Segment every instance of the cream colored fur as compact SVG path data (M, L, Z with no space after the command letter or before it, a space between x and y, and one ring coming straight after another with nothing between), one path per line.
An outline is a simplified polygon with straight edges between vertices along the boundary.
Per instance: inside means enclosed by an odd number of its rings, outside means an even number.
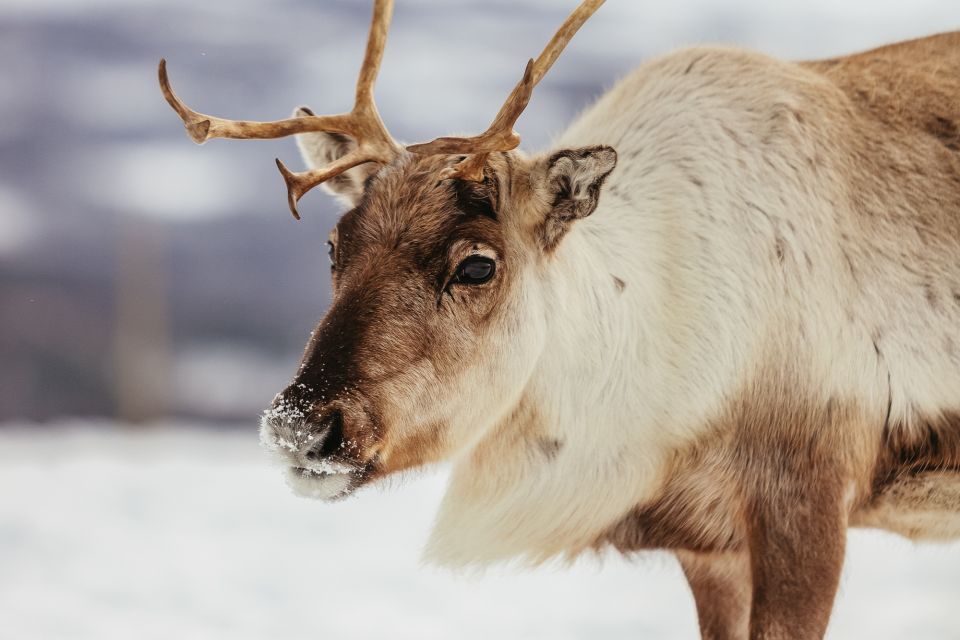
M863 161L863 141L892 139L883 154L898 157L896 133L866 130L850 113L850 100L836 85L810 67L733 49L695 48L649 61L605 94L556 141L555 150L608 144L618 152L617 167L604 183L596 212L574 224L553 252L501 256L516 270L514 287L490 329L490 346L445 384L442 400L432 393L432 372L412 367L394 379L385 410L413 435L422 424L448 424L432 456L453 461L451 480L427 548L428 559L457 567L518 558L535 563L558 555L573 556L592 546L632 509L658 501L677 457L720 427L731 408L765 371L805 401L824 407L835 403L852 412L850 431L833 439L848 449L846 505L853 525L884 527L916 538L956 536L960 501L956 473L930 474L896 483L875 497L869 481L886 425L919 430L924 419L960 409L960 366L942 343L943 335L957 335L960 318L931 306L924 284L947 291L960 286L958 238L942 232L936 243L922 243L898 216L911 206L890 187L890 201L882 201L884 175L874 175ZM686 476L688 508L714 531L731 530L727 515L709 505L729 498L714 472L726 463L719 449ZM549 200L537 170L550 151L531 159L516 154L518 199L541 211ZM344 150L312 134L297 137L309 165L322 165ZM350 202L358 197L367 167L326 186ZM529 219L509 214L502 221L519 246L529 243ZM312 494L323 481L341 494L342 477L296 478ZM879 213L870 225L862 224L864 210ZM918 281L918 265L932 278L930 284Z
M909 425L914 415L931 415L960 404L960 370L934 341L945 321L912 297L923 293L901 286L912 278L906 267L885 259L880 250L896 250L906 239L895 225L865 230L853 218L845 148L834 140L859 134L833 113L842 107L841 95L820 76L794 64L743 51L699 48L674 53L645 64L606 93L556 141L556 149L606 143L617 150L620 161L603 188L598 210L574 225L555 253L528 264L510 323L538 350L531 364L529 347L516 360L516 369L530 372L517 411L515 398L476 397L473 401L508 417L459 452L426 554L431 559L449 565L481 564L519 557L532 561L585 550L631 508L655 500L673 456L705 435L747 382L744 376L771 363L790 370L825 404L832 397L862 408L870 438L879 438L890 396L891 417ZM531 437L563 443L552 457L540 454ZM957 247L944 244L932 259L955 265ZM879 365L871 338L879 328L884 332L884 358Z

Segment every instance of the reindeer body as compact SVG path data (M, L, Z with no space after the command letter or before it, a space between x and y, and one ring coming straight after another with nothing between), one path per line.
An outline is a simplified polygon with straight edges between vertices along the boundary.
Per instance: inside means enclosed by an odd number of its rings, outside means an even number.
M780 553L801 563L835 565L842 556L842 533L807 539L807 528L843 531L836 523L882 527L919 539L960 537L960 142L952 122L960 121L960 34L948 34L835 61L795 65L736 50L692 49L650 62L626 78L583 114L557 142L559 148L609 143L620 155L595 213L575 226L558 248L545 280L553 284L543 313L562 316L520 407L458 464L429 551L445 563L487 561L524 554L536 559L609 543L624 551L655 548L677 549L690 578L709 581L714 599L723 578L729 588L720 601L738 630L747 623L750 601L745 553L759 519L776 518L790 534ZM835 571L811 574L804 587L833 595ZM796 622L816 629L827 618Z
M442 459L454 462L450 481L426 553L446 565L475 565L519 558L533 562L612 546L624 552L658 548L675 551L692 587L704 638L820 638L825 632L843 561L846 528L857 525L886 528L919 540L960 537L960 58L960 34L945 34L834 60L793 64L738 50L698 47L643 64L585 111L548 152L529 157L516 152L512 125L563 46L603 0L584 0L525 73L487 132L472 138L446 138L404 148L386 134L371 95L393 3L377 0L354 111L338 116L317 116L303 107L287 120L268 123L228 121L193 112L173 94L161 62L160 86L193 137L275 137L295 133L310 171L294 174L281 165L293 211L301 193L321 182L350 205L329 238L335 300L310 340L295 378L264 415L261 437L288 464L291 486L304 495L334 500L375 479Z
M596 535L598 504L619 513L632 504L658 504L687 514L701 501L713 506L692 513L684 545L719 549L742 537L730 520L740 510L743 435L805 447L825 457L840 456L846 500L859 518L898 463L938 468L960 463L960 167L954 140L917 126L960 118L960 110L902 113L903 127L877 116L875 102L857 103L859 89L821 72L856 60L798 65L736 50L692 49L650 62L620 83L579 118L557 143L561 148L610 143L621 159L608 180L597 211L569 231L550 268L559 280L546 312L565 316L557 335L547 336L549 365L540 367L524 411L505 420L455 476L466 494L515 463L553 476L540 494L514 477L507 483L525 502L522 512L546 503L564 505L545 529L542 549L530 532L518 533L517 548L535 555L582 548ZM566 444L539 462L517 443L530 421L538 437ZM953 66L934 64L947 82L960 71L960 35L950 34L932 39L957 50ZM889 66L897 83L920 83L907 66ZM885 97L890 76L858 79ZM610 539L627 547L644 540L624 541L623 522ZM923 41L894 47L891 53L933 45ZM496 553L497 541L486 541L475 553ZM610 475L584 474L577 466L607 469ZM473 530L467 514L451 531ZM469 511L499 502L486 494ZM761 418L760 433L742 431ZM716 499L723 500L730 515L718 513ZM583 532L560 542L564 529ZM585 520L572 517L581 501ZM944 86L925 86L929 96Z

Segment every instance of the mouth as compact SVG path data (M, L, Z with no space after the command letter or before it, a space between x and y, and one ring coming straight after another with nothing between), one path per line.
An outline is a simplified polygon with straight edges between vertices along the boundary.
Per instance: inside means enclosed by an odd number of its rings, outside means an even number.
M319 459L310 455L315 441L305 423L301 421L291 421L285 416L277 416L275 412L267 412L261 423L260 436L262 444L274 456L274 460L284 465L287 483L297 496L327 501L336 501L349 495L361 482L361 472L357 467L337 460Z
M346 465L327 462L322 465L307 467L294 466L289 468L286 475L288 484L296 495L307 498L316 499L330 502L339 500L349 495L357 486L357 475L355 471Z

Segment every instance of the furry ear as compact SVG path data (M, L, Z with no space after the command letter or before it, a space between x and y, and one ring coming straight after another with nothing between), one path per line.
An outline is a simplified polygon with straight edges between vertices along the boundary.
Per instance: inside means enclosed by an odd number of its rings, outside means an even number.
M601 189L606 178L616 166L617 154L612 147L599 145L575 149L567 149L555 153L546 160L543 175L544 187L551 202L550 208L540 225L538 231L545 250L553 250L575 221L590 215L597 207Z
M356 148L357 144L353 138L345 134L328 132L299 133L295 137L298 147L307 166L312 169L325 166L338 159ZM355 206L362 196L366 179L380 168L373 162L359 165L323 183L322 187L329 193L334 195L351 207ZM314 115L311 109L302 105L294 111L293 117Z

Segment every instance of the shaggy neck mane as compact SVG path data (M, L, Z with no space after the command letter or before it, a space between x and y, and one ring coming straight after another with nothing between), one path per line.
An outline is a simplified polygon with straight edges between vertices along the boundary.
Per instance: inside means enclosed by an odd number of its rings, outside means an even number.
M640 370L658 358L650 351L651 313L644 313L658 294L632 250L630 260L616 251L619 201L613 191L593 216L576 227L545 262L540 276L547 285L543 308L547 328L546 346L519 402L485 437L457 461L426 552L428 559L449 566L483 564L514 558L536 563L562 553L570 557L591 546L601 534L658 486L662 456L655 454L670 444L650 429L637 428L638 416L648 416L651 424L658 409L654 398L641 398L620 373L625 367ZM636 464L645 458L650 451L649 464Z

